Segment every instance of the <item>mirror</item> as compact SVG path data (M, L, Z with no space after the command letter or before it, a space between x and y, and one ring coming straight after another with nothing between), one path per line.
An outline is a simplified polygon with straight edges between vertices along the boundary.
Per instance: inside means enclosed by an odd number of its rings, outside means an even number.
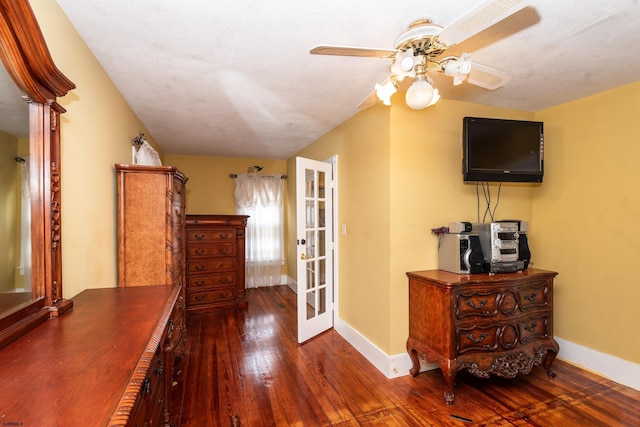
M24 270L23 264L22 278L13 278L13 289L9 292L0 289L0 300L23 297L24 301L6 302L8 308L0 307L0 347L4 346L50 317L56 317L71 308L72 303L62 298L61 249L60 156L59 115L65 111L55 100L76 86L55 67L28 0L0 0L0 56L6 73L13 85L6 83L8 98L3 98L2 103L13 102L12 95L28 107L28 138L10 136L21 132L17 129L3 133L7 146L0 147L0 157L14 142L18 153L27 153L29 196L24 208L8 203L0 205L4 216L13 218L11 227L0 223L1 231L18 243L7 245L3 250L15 252L19 249L31 247L31 274ZM17 211L21 216L28 210L31 219L29 228L30 238L17 238ZM11 166L7 170L14 181L19 181L14 157L24 157L17 155L8 160ZM20 268L20 257L15 253L7 256L10 261L0 259L0 263L13 264L13 268ZM7 192L15 192L14 199L18 195L17 190L8 188ZM7 286L11 286L11 279L5 279ZM11 197L4 193L0 193L0 197ZM31 292L27 290L29 276ZM0 274L9 274L0 269Z
M5 242L0 249L0 318L4 317L24 306L42 295L33 295L31 284L31 257L29 175L29 110L28 105L22 98L22 94L3 66L0 70L0 241Z

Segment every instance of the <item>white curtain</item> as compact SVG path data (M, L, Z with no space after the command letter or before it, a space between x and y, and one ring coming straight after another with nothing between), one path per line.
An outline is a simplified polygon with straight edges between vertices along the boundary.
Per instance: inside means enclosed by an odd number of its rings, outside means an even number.
M21 233L19 274L23 276L24 290L31 291L31 225L30 212L31 212L28 162L26 161L21 163L20 168L21 194Z
M134 164L139 165L158 166L162 166L162 164L159 155L155 149L144 139L142 143L135 154Z
M284 213L283 204L284 182L280 175L267 175L244 174L236 176L234 193L238 214L249 215L246 233L246 288L252 288L277 285L281 283L281 267L284 263Z

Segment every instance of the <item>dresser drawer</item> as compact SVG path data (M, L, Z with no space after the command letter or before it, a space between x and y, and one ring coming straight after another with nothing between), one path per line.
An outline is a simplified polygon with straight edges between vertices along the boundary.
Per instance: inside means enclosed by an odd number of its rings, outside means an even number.
M165 375L165 369L164 348L161 344L158 348L155 356L151 362L149 369L142 385L142 394L147 396L148 402L148 406L147 411L154 412L157 401L164 397ZM148 413L147 418L151 415Z
M498 306L501 295L501 291L478 291L470 289L468 290L461 290L456 293L456 309L455 314L458 319L463 319L471 316L488 317L494 316L498 314Z
M545 313L540 313L536 315L521 317L512 321L502 322L493 322L479 325L473 324L464 324L456 328L457 346L457 352L462 355L468 352L483 352L515 350L518 346L527 344L538 339L549 337L551 333L550 329L549 316Z
M209 258L211 259L193 260L187 262L187 274L204 273L228 271L235 271L236 262L234 258Z
M224 285L231 285L235 284L236 280L235 272L229 272L221 274L212 274L205 276L191 276L187 278L187 287L190 289Z
M147 420L149 409L149 401L146 395L140 392L137 397L136 401L132 409L130 418L127 423L127 427L135 427L144 426L147 424Z
M466 288L456 291L455 308L456 319L465 320L472 318L490 318L498 320L513 318L533 310L548 307L548 287L544 281L533 285L512 287L497 288L493 290Z
M520 302L520 309L524 312L539 308L546 308L549 304L549 286L547 282L538 282L528 286L524 286L518 289L518 293Z
M217 289L198 292L189 292L187 297L189 306L205 305L226 302L234 300L234 289L230 287L228 288Z
M200 227L196 229L189 229L187 232L187 238L189 242L205 242L228 241L234 242L236 238L236 230L233 228L210 228Z
M222 244L200 245L190 245L187 249L188 259L202 257L234 256L236 253L235 246L232 242L228 244Z
M478 352L490 352L498 349L498 339L501 327L498 325L478 326L474 325L469 327L461 327L456 329L457 343L457 353L462 354L473 351Z
M523 344L533 341L539 338L545 338L551 336L549 318L545 313L537 316L532 316L523 320L518 323L520 336L520 342Z

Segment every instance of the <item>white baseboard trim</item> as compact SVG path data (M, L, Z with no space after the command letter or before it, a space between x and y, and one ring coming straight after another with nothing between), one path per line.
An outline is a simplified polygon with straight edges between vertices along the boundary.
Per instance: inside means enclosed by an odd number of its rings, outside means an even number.
M293 279L287 275L283 274L282 277L281 283L287 285L293 292L297 294L297 282Z
M640 390L640 364L629 361L579 345L556 336L555 338L561 348L557 358L609 379L619 384ZM389 356L350 325L341 319L335 318L334 329L351 345L388 378L395 378L408 375L412 365L409 355L405 353ZM297 292L295 280L283 274L283 280L293 291ZM439 368L437 364L426 364L422 360L420 372Z
M558 358L607 378L615 382L640 391L640 364L628 361L612 355L600 352L566 340L555 336L555 338L560 347Z
M632 362L604 353L555 337L560 347L558 358L569 363L588 370L625 386L640 390L640 364ZM410 375L409 371L412 365L409 355L406 353L389 356L348 324L340 319L336 319L334 329L372 364L388 378L393 378ZM421 371L439 368L437 364L425 364L421 362Z
M394 378L409 375L409 371L412 367L412 363L408 354L400 354L392 356L388 355L347 323L340 319L336 319L334 325L334 329L351 345L381 372L388 378ZM421 365L421 371L438 368L437 364L429 364Z

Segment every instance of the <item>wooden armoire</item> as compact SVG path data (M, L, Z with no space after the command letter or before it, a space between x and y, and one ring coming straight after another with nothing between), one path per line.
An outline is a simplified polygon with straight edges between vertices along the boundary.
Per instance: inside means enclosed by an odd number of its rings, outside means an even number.
M179 170L170 166L137 166L116 164L118 205L118 287L172 284L184 285L185 279L185 185L188 179Z
M140 166L116 164L118 208L118 287L126 287L160 285L172 285L180 287L175 309L171 316L172 329L176 330L171 342L172 352L178 357L182 356L184 349L184 337L186 333L186 294L185 285L186 245L185 241L186 229L185 186L188 178L173 166Z
M186 176L174 167L166 166L137 166L116 164L117 188L118 262L118 287L144 287L159 285L158 293L171 286L177 294L173 307L169 311L165 330L155 338L159 341L150 365L151 378L148 374L144 381L152 378L145 387L147 403L139 397L136 405L147 409L134 409L129 423L148 419L157 424L162 420L164 425L170 425L172 387L179 369L178 364L184 354L184 339L186 335L185 257L185 194ZM146 420L139 425L147 425Z

